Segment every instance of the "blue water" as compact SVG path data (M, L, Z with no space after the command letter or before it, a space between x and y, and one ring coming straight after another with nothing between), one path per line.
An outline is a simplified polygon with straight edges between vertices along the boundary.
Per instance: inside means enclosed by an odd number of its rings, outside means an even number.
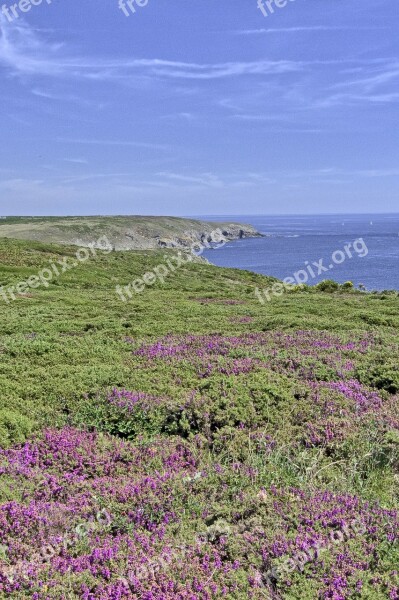
M315 277L308 272L308 285L314 285L324 279L333 279L341 283L351 281L358 287L361 283L369 290L399 289L399 214L386 215L284 216L234 216L202 217L208 220L232 221L252 224L259 231L267 236L263 238L246 239L228 244L216 250L208 250L202 255L215 265L249 270L283 279L289 277L294 277L297 272L323 260L322 265L329 270L318 275L319 267L313 265ZM346 244L352 243L359 238L363 238L365 246L360 241L355 249L351 248L352 258L349 258L344 249ZM335 264L332 258L335 251L344 252L345 260L339 252L334 256L337 262L344 260L341 264ZM297 276L305 278L304 274Z

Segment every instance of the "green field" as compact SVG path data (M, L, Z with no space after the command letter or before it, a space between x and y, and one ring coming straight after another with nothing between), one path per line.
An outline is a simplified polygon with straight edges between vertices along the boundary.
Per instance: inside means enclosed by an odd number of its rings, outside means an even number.
M255 287L268 288L275 280L249 272L219 268L201 262L189 263L122 303L114 287L125 286L174 256L173 250L100 253L57 277L48 284L0 301L0 586L0 598L80 598L205 599L212 598L399 598L398 556L399 458L399 298L397 292L368 294L341 286L296 287L262 305L255 296ZM72 260L77 248L0 239L0 283L6 291L67 255ZM41 545L61 543L52 527L69 532L90 518L96 508L107 510L113 521L98 533L87 533L47 560L35 555ZM341 544L329 542L332 534L360 520L362 531L343 534ZM321 556L301 560L298 553L316 542L325 544ZM277 570L290 557L292 570ZM3 574L17 564L12 581ZM137 563L146 571L143 577L137 575ZM135 568L136 577L125 578Z

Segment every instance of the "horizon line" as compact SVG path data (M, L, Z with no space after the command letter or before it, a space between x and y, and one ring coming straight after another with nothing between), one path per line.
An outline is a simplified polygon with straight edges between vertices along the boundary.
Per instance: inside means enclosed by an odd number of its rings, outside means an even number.
M311 217L334 216L367 216L374 215L378 216L399 215L399 212L388 212L349 212L331 213L327 212L321 213L233 213L184 215L166 214L134 214L130 213L118 214L58 214L28 214L22 215L0 214L0 220L10 218L20 219L27 218L87 218L132 217L175 218L190 219L232 217L238 217L242 216L247 217Z

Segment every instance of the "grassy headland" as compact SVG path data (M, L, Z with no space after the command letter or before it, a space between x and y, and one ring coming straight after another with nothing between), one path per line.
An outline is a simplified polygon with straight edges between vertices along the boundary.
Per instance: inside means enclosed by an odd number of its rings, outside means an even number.
M174 217L128 216L91 216L87 217L8 217L0 219L0 238L4 237L62 244L85 246L106 235L115 250L152 249L168 247L181 248L188 248L192 243L207 239L215 229L220 228L227 240L231 240L261 235L250 225L228 222L212 222Z

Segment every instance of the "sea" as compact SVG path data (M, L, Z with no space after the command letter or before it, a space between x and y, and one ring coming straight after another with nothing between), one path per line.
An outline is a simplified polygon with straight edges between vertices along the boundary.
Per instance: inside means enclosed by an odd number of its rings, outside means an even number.
M203 256L215 265L243 269L281 279L292 278L296 281L303 281L308 276L307 285L315 285L325 279L332 279L340 283L352 281L354 285L369 290L399 290L399 214L367 214L361 215L284 216L252 216L245 215L201 216L201 219L212 221L227 221L251 224L266 237L259 238L245 238L236 242L229 243L219 248L204 251Z

